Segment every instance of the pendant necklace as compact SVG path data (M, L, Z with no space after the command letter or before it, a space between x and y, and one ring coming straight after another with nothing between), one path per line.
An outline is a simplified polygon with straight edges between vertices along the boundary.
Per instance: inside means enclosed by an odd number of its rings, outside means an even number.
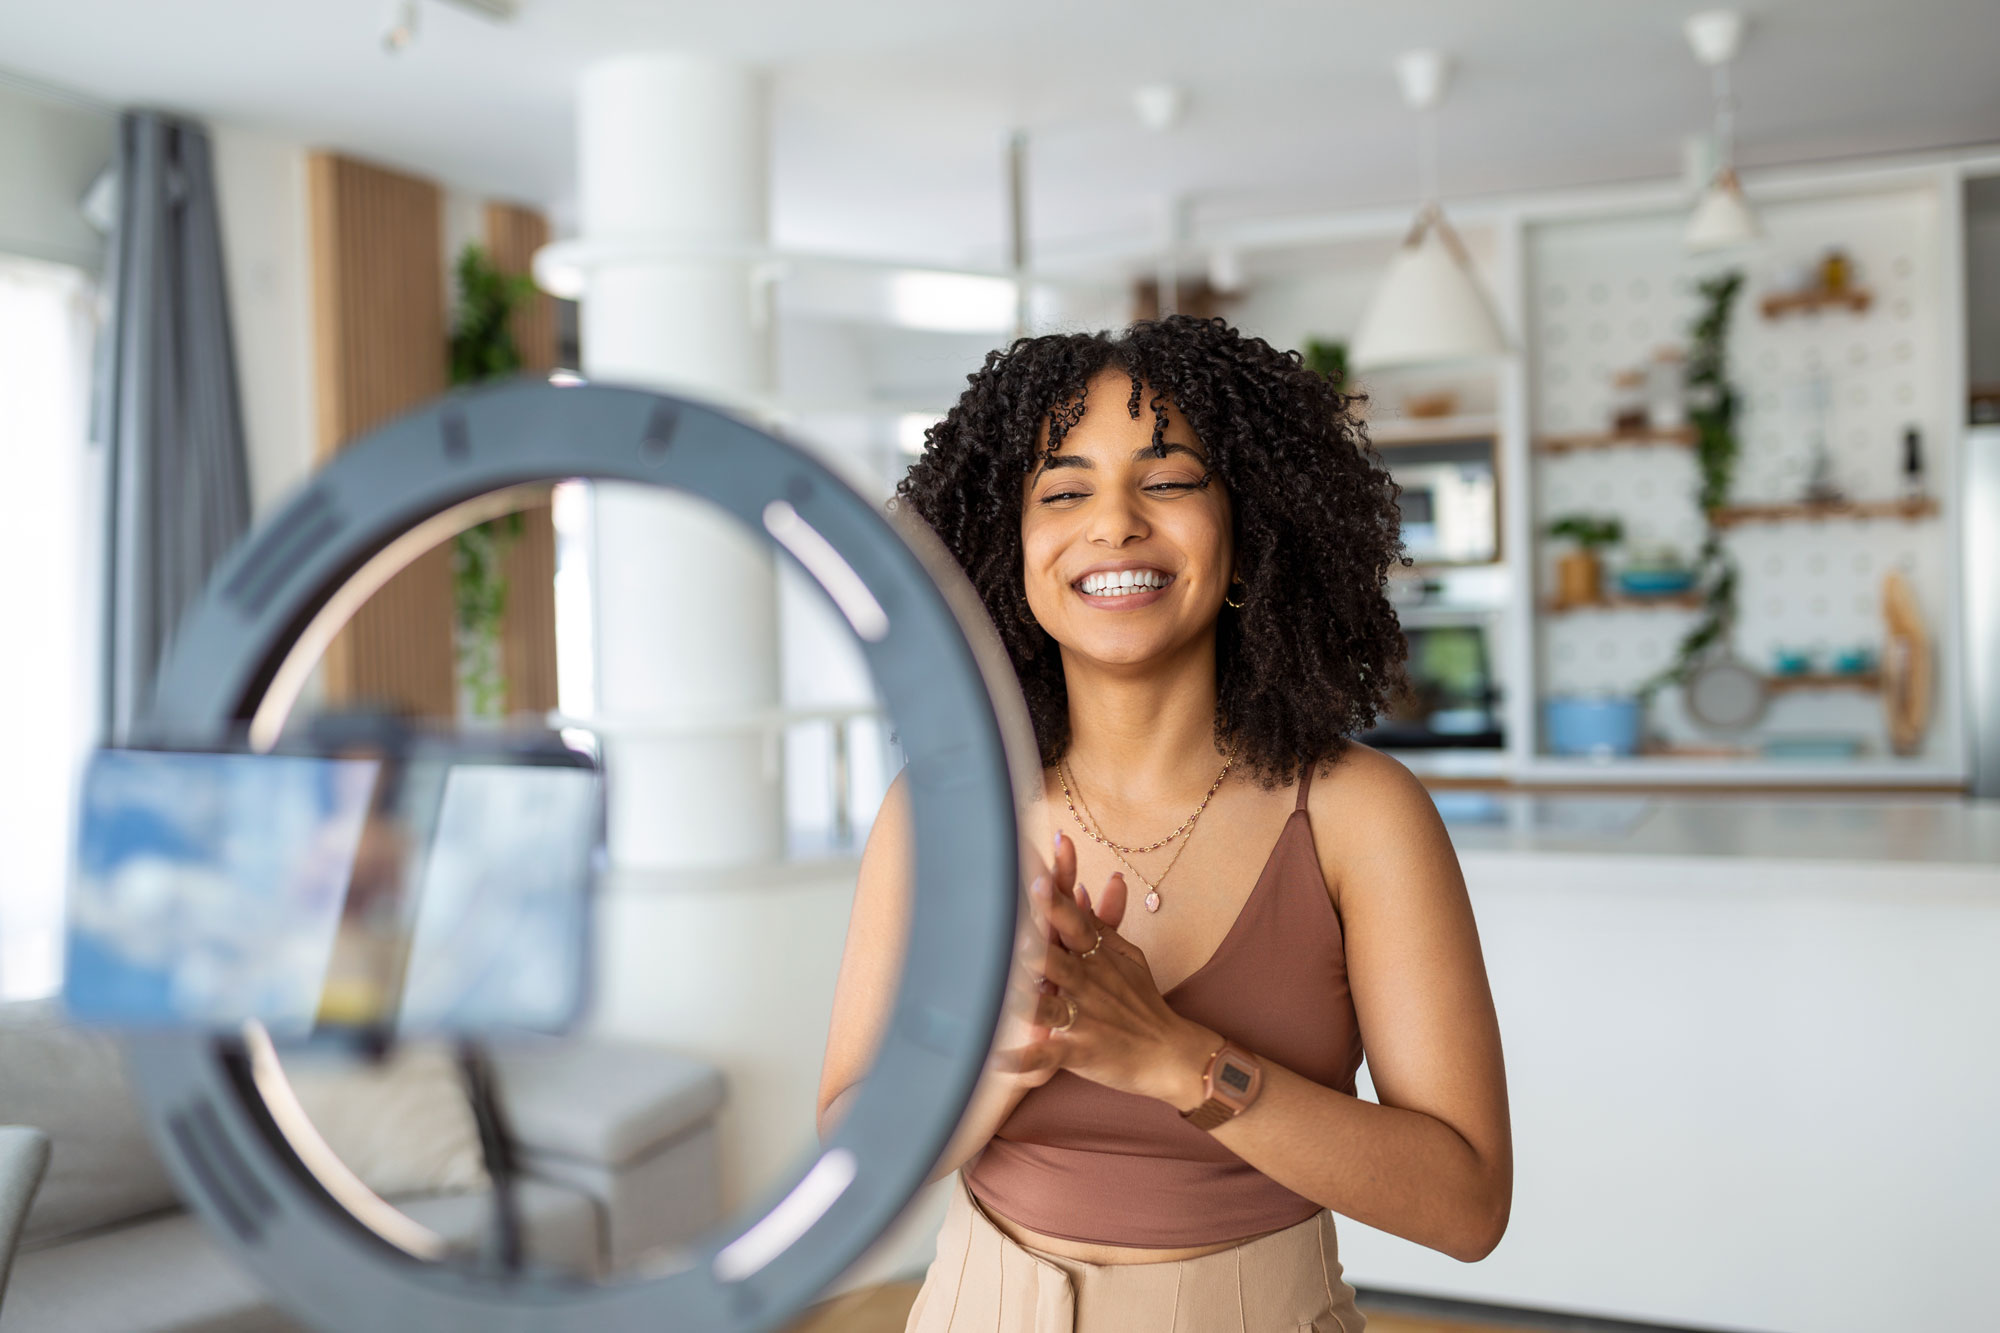
M1149 913L1156 913L1162 904L1159 889L1191 840L1191 836L1176 850L1157 880L1149 880L1123 855L1114 849L1113 855L1147 890L1143 902Z
M1088 837L1111 850L1115 858L1147 888L1144 904L1148 911L1156 914L1162 903L1159 889L1190 842L1197 821L1233 766L1233 753L1227 760L1194 812L1179 827L1162 839L1143 847L1130 847L1114 842L1103 834L1078 785L1073 790L1066 759L1057 762L1058 777L1070 812L1079 829ZM1127 860L1128 856L1155 850L1184 835L1185 839L1156 880L1150 880Z

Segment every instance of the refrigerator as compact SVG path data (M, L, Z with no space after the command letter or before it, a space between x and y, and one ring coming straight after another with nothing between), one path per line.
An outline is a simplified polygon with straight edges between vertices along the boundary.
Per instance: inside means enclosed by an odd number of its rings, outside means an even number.
M1963 578L1969 756L1971 767L1970 793L1976 797L2000 798L2000 425L1973 426L1967 437L1963 524Z

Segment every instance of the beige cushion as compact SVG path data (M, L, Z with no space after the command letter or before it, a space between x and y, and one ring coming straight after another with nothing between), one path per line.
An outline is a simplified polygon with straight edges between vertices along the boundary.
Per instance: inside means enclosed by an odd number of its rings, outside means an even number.
M334 1153L379 1196L388 1197L482 1189L487 1185L476 1125L451 1052L440 1045L414 1044L402 1046L380 1065L363 1065L304 1056L287 1056L284 1067L306 1113Z
M0 1123L40 1127L52 1139L49 1167L29 1213L22 1246L31 1249L60 1238L173 1206L177 1200L166 1172L153 1153L124 1074L119 1044L107 1034L67 1027L55 1002L0 1004Z
M27 1255L17 1263L0 1326L7 1333L134 1333L138 1330L174 1330L178 1333L303 1333L303 1326L283 1315L251 1276L230 1262L202 1222L189 1214L172 1214ZM592 1200L556 1185L525 1180L518 1195L530 1260L591 1274L599 1270L603 1235ZM490 1224L490 1200L484 1195L472 1194L410 1201L404 1211L450 1241L473 1244Z

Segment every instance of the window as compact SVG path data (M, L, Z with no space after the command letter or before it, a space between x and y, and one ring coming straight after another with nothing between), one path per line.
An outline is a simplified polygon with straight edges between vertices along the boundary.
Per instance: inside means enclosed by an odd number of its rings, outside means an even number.
M95 609L91 572L99 566L88 417L94 289L88 276L76 268L0 256L0 458L7 502L0 516L0 701L8 740L0 752L0 1001L51 995L60 985L62 909L76 777L93 728Z

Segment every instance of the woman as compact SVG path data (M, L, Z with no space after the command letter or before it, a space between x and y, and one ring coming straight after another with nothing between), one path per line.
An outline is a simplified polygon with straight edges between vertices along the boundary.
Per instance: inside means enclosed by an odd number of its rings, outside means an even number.
M1402 641L1384 583L1401 556L1394 485L1369 452L1347 396L1288 354L1212 320L1172 317L1109 335L1042 336L990 355L897 491L958 558L991 613L1017 669L1045 763L1044 798L1020 816L1053 859L1029 890L1037 930L1019 958L1022 997L1003 1023L988 1076L938 1169L963 1171L910 1330L1358 1330L1363 1325L1338 1263L1329 1209L1471 1262L1498 1244L1511 1206L1511 1152L1499 1037L1472 916L1453 850L1423 787L1395 761L1347 738L1371 723L1400 673ZM906 797L893 788L864 852L821 1087L823 1125L866 1071L894 994L911 891ZM1380 1104L1353 1095L1363 1048Z

